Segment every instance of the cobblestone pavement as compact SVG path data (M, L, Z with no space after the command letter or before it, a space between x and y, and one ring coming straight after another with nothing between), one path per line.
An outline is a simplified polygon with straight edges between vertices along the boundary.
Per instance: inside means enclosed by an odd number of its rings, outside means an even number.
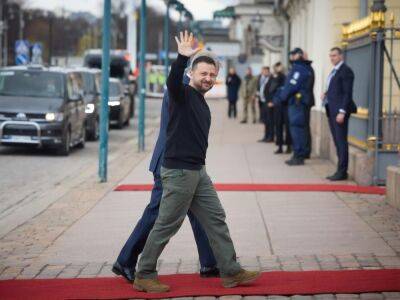
M40 255L47 249L74 224L82 218L119 182L138 164L142 161L147 153L132 155L131 147L135 145L131 145L121 152L120 158L110 163L110 179L108 183L100 184L93 178L86 180L52 204L43 212L18 227L0 239L0 280L15 279L110 277L115 276L111 271L112 261L96 262L87 262L79 264L47 264L40 261ZM336 193L337 197L345 204L352 213L366 223L393 251L393 255L381 255L377 253L342 253L303 255L269 255L253 257L242 256L238 258L240 262L245 268L267 272L278 271L336 270L359 269L385 269L400 268L400 211L390 206L385 200L384 196L370 195L359 195L347 193ZM296 295L289 297L276 295L272 296L226 296L217 298L213 297L190 297L178 299L192 299L207 300L218 299L229 300L244 299L248 300L269 299L385 299L400 299L400 293L367 293L359 294ZM197 260L185 260L179 259L175 261L169 260L159 260L158 270L160 274L194 273L199 271L199 265ZM322 160L314 159L309 164L311 168L318 170L329 170L333 166ZM153 135L149 140L155 140Z

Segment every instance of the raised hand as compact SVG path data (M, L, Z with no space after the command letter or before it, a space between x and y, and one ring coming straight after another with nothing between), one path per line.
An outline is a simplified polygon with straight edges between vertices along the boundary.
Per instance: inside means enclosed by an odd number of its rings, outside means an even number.
M198 48L193 49L192 47L193 47L194 38L192 33L189 34L185 29L185 32L180 32L180 39L178 39L175 35L175 39L177 43L178 49L178 53L184 56L189 57L193 56L194 55L199 51L202 49L198 47Z

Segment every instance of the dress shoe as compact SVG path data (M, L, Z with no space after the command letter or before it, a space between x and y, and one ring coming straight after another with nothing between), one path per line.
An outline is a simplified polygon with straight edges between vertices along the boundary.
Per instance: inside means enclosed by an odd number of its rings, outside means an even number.
M241 285L245 285L253 282L259 277L261 273L257 271L247 271L243 269L240 272L235 275L230 277L226 277L222 278L222 283L223 287L228 288L232 288Z
M335 173L326 177L326 179L330 180L330 179L334 177L338 174L336 171Z
M265 138L258 140L257 142L263 143L267 143L267 139Z
M257 122L257 120L253 120L253 124L256 124Z
M219 277L220 277L220 272L218 268L216 267L202 267L200 270L200 277L204 278Z
M247 120L243 120L239 123L243 124L247 123Z
M136 290L151 293L159 293L168 292L170 289L169 285L163 284L157 279L147 279L135 278L133 286Z
M287 146L286 152L284 153L288 154L292 153L292 149L291 146Z
M291 166L295 166L304 165L304 159L296 157L294 158L293 158L285 162L287 165Z
M113 273L117 275L123 276L127 281L131 283L134 281L135 277L135 271L136 270L121 266L120 263L116 262L113 264L112 271Z
M331 181L340 181L347 180L348 178L348 174L346 173L337 173L335 174L328 179Z
M312 155L308 154L304 156L304 159L309 159L312 157L310 156Z
M282 154L283 152L282 148L281 147L277 149L274 153L275 154Z

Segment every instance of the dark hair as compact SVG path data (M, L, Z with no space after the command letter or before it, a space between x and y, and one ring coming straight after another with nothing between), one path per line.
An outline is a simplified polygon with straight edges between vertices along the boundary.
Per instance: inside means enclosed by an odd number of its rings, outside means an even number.
M262 69L270 71L270 67L268 66L263 66Z
M331 52L336 51L341 55L343 54L343 50L339 47L334 47L330 49Z
M197 57L193 62L192 65L192 69L194 69L198 63L204 62L205 63L215 65L213 66L217 67L215 60L210 57L206 56L201 56Z
M278 62L274 64L274 67L278 67L282 65L282 63L280 62Z

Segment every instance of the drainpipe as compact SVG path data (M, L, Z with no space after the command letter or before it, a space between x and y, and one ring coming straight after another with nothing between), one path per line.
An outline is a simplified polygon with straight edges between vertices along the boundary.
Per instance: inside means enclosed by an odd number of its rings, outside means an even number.
M291 33L290 17L286 10L282 8L283 1L281 0L274 0L274 13L275 15L280 17L279 19L282 24L283 22L284 34L284 43L282 53L282 62L285 66L289 66L288 54L290 50L290 31Z
M359 17L362 18L366 17L368 14L369 13L368 8L368 0L359 0Z

